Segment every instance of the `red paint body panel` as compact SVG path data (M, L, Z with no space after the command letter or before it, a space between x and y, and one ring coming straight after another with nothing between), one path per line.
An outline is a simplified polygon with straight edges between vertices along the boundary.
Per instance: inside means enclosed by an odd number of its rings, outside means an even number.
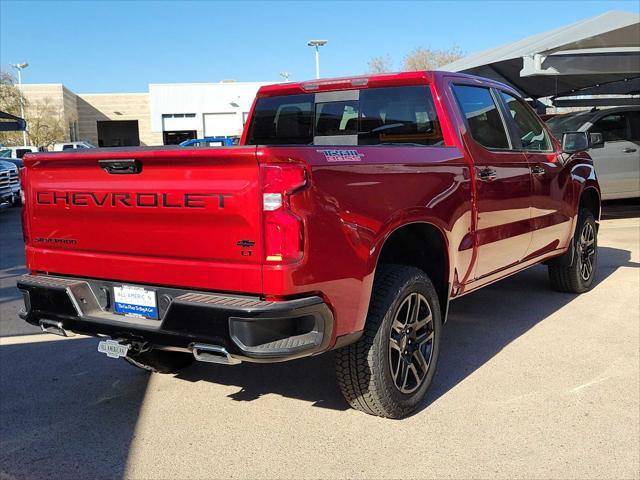
M26 160L29 176L27 196L30 224L30 240L26 248L28 269L35 271L172 286L261 293L261 197L258 184L258 167L254 146L230 149L145 151L127 152L91 152L43 155ZM96 161L104 159L136 159L142 166L142 172L132 175L108 174ZM237 241L248 240L255 242L253 256L241 256Z
M27 262L30 271L227 292L241 292L275 299L320 294L335 314L333 338L363 329L380 252L387 238L399 228L419 221L437 227L446 245L448 296L461 295L567 250L574 228L580 195L585 188L599 189L591 161L586 153L563 159L555 139L553 153L492 152L472 140L450 89L454 81L514 91L498 83L474 77L440 72L414 72L267 86L260 89L257 97L429 83L441 125L445 146L353 146L361 156L357 161L329 162L319 146L246 146L206 149L143 149L26 155L25 195L28 223ZM263 238L261 164L296 163L306 168L307 185L288 198L290 210L303 221L304 256L293 264L275 264L263 261ZM97 164L100 159L136 159L143 167L136 175L110 175ZM489 166L498 170L496 182L480 183L477 170ZM142 204L158 201L158 206L126 205L112 193L128 194L131 203L141 194ZM531 166L544 167L545 175L539 178L531 175ZM252 246L238 246L243 240Z

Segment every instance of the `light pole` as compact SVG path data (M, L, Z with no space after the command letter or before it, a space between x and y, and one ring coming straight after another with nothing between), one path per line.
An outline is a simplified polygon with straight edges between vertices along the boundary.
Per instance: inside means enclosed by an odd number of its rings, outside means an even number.
M25 113L24 115L24 106L22 86L21 77L21 71L29 66L28 62L17 64L12 64L11 67L16 69L18 73L18 81L20 93L20 98L21 116L24 120ZM26 130L23 130L23 144L27 146L27 135Z
M320 77L319 54L319 47L325 45L327 42L327 40L311 40L308 42L308 46L315 47L315 54L316 74L316 78L319 79Z

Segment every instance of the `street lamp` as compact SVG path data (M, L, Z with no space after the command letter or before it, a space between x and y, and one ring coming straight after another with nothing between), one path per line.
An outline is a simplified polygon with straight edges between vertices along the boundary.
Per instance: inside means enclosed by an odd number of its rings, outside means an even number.
M325 45L327 42L327 40L311 40L308 42L308 46L315 47L315 52L316 74L316 78L318 79L320 78L319 55L319 47Z
M21 95L20 98L21 116L24 120L25 113L24 115L24 106L22 86L21 77L21 71L29 66L29 64L25 62L23 63L15 64L11 64L11 67L16 69L18 73L18 82ZM26 130L23 130L23 144L27 146L27 135Z
M288 81L290 74L289 72L280 72L280 74L279 74L284 80L284 82L288 82L289 80Z

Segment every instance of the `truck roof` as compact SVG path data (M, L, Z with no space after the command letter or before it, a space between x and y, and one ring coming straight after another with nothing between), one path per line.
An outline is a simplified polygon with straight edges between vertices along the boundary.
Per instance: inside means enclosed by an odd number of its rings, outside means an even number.
M513 90L512 88L499 82L478 76L454 72L438 71L417 71L413 72L405 72L374 74L357 76L320 79L297 82L292 82L273 84L263 86L258 90L257 97L265 96L288 95L319 92L324 91L358 89L399 86L431 83L438 78L443 76L474 80L480 82Z

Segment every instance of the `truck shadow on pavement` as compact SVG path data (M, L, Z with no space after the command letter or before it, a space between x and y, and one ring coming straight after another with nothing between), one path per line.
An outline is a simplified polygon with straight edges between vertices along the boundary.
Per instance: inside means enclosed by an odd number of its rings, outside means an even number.
M575 299L577 295L554 292L550 287L545 266L537 266L460 299L452 302L449 319L443 331L441 351L437 372L422 410L454 387L501 351L504 347L555 312ZM197 364L179 374L177 378L193 382L206 381L241 388L238 392L229 395L230 399L241 402L256 400L265 395L274 394L309 402L314 406L339 410L349 409L336 386L332 352L324 355L278 364L258 364L244 363L234 367ZM619 267L640 267L638 263L630 262L630 251L600 246L595 288Z
M124 478L127 464L140 411L143 406L149 375L144 372L134 370L123 362L116 362L95 352L96 340L91 338L47 341L32 336L23 342L0 345L0 382L2 393L0 399L0 478Z

